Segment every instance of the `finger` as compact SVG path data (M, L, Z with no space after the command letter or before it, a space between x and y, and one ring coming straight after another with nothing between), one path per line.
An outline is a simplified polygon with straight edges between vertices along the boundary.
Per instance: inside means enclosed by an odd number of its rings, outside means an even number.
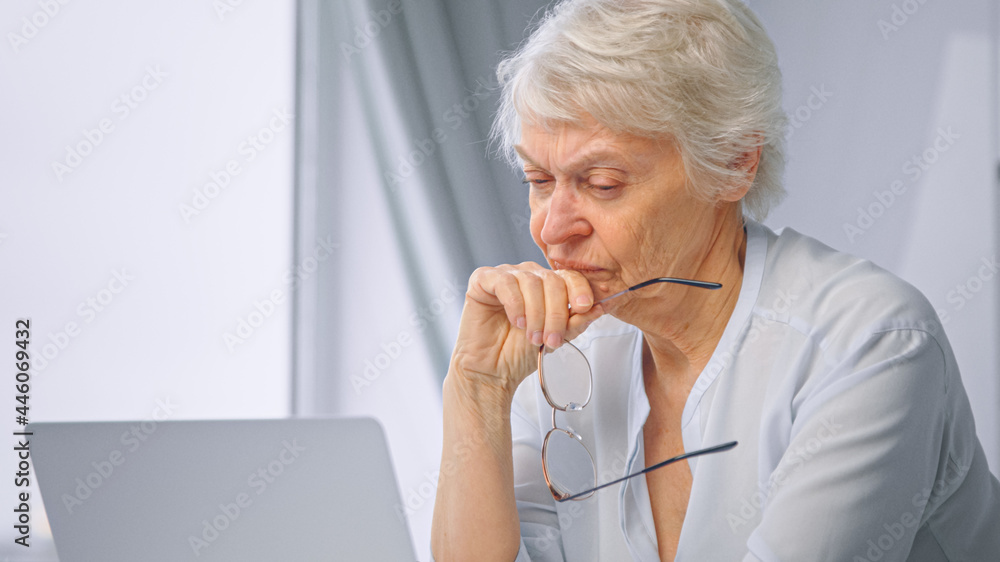
M545 310L544 337L545 344L552 349L557 348L563 343L569 319L568 290L564 277L553 272L539 273L542 278L544 288Z
M512 266L499 266L495 267L482 267L475 270L470 278L469 286L466 295L466 299L491 308L501 307L510 325L522 329L524 328L524 304Z
M594 297L593 290L588 279L584 275L577 271L573 270L559 270L555 272L562 277L567 287L567 297L573 314L580 314L588 312L594 306Z
M535 346L541 346L544 340L545 310L544 283L536 272L532 271L518 270L514 275L518 283L518 290L524 302L525 329L528 340Z
M508 320L513 327L523 330L526 328L525 309L525 302L516 276L508 272L499 272L497 278L494 288L496 296L500 303L504 308Z
M501 277L499 269L492 267L480 267L475 270L470 277L466 294L466 298L488 306L496 306L500 304L496 294L497 289L496 286Z
M527 261L519 263L515 266L508 266L519 270L540 271L538 270L548 271L548 268L546 268L536 262Z
M571 341L581 334L595 321L606 313L606 311L603 306L599 304L592 307L588 312L581 314L575 314L570 316L566 333L564 337L567 341Z

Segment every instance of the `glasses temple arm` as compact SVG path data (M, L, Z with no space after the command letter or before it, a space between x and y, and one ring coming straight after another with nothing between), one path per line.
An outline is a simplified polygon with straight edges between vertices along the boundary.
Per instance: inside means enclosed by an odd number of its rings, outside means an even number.
M599 300L596 304L600 304L635 290L643 288L656 283L671 283L707 289L714 290L721 288L721 284L714 282L677 278L665 277L651 279Z
M682 454L645 468L638 472L633 473L590 489L558 500L559 502L568 501L583 496L643 474L650 472L654 470L681 460L703 455L730 450L738 444L737 440L729 442L690 452L686 452Z
M662 277L649 280L636 285L629 288L629 290L634 290L648 286L657 283L672 283L714 290L723 287L720 283L696 280L667 277Z

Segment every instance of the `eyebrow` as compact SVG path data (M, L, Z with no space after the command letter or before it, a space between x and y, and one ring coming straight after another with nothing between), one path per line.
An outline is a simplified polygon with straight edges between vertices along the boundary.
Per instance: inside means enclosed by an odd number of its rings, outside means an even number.
M616 169L626 173L632 166L626 161L615 151L604 148L598 148L590 152L586 152L581 156L575 156L569 163L569 168L594 167L604 167ZM537 166L542 167L527 154L520 145L514 145L514 149L525 162Z

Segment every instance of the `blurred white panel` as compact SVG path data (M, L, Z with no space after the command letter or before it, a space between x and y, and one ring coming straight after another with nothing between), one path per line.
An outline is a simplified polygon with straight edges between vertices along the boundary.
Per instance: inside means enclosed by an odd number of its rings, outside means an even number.
M294 2L183 1L166 3L21 1L0 4L0 82L0 280L0 346L12 360L15 319L31 318L32 368L30 420L148 419L159 401L174 404L172 418L278 417L289 414L290 288L285 275L292 266L292 232L294 108ZM15 429L12 371L0 385L0 407L9 413L2 422L8 433ZM18 560L45 559L44 547L11 551L11 525L4 519L0 553L16 554ZM16 467L12 450L0 455L0 472ZM44 533L40 502L34 503L35 532ZM5 483L2 497L14 498L14 487Z
M923 174L913 186L914 204L898 250L902 258L898 273L917 284L937 310L959 362L964 384L974 407L978 432L991 461L994 472L1000 470L1000 415L995 342L999 341L997 287L1000 282L1000 264L994 234L997 201L993 167L988 165L993 159L992 128L983 125L984 117L990 115L998 102L991 100L992 76L983 70L991 67L991 44L985 36L955 34L948 41L942 66L936 73L939 77L934 108L924 138L925 149L915 156L911 174Z

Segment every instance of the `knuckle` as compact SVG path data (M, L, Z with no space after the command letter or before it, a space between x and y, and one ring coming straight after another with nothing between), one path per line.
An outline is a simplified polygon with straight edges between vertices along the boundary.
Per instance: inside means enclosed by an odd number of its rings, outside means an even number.
M523 286L538 287L543 280L535 271L522 271L517 272L516 276L519 283L521 283Z
M496 273L501 270L497 267L486 266L482 266L475 269L472 273L470 277L470 284L474 281L481 281L487 278L496 274Z
M555 272L551 270L545 269L539 269L534 271L533 270L533 274L541 280L546 283L552 283L559 280L560 276Z
M512 289L505 291L505 306L510 307L519 308L523 308L524 304L524 300L523 296L520 291Z
M568 285L564 278L557 274L549 272L549 274L544 276L543 279L547 287L551 290L556 291L561 293L565 293Z
M552 311L554 312L548 312L545 317L547 323L559 325L567 323L568 314Z

